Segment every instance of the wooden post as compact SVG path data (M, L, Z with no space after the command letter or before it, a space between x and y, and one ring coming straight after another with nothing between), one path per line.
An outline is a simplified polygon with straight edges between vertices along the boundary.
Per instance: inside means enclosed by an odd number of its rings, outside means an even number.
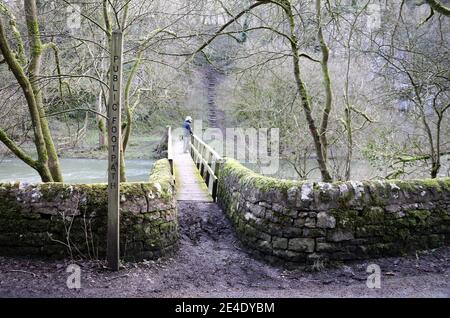
M120 160L122 140L121 131L122 82L122 59L123 43L122 32L115 30L112 35L111 59L110 78L108 113L108 144L109 148L108 165L108 212L107 247L107 256L108 266L115 271L119 271L120 261L120 244L119 240L120 230Z
M212 153L207 149L205 149L205 157L206 165L203 177L207 186L209 183L209 179L212 178L212 177L209 171L208 166L211 166Z
M189 148L191 149L189 149L192 159L194 159L194 152L193 148L194 142L194 138L191 134L190 141L190 146Z
M218 179L214 181L212 191L212 197L215 203L216 201L217 203L218 182L219 183L220 172L223 164L223 160L221 159L216 158L214 170L214 173L217 178Z
M170 166L171 173L172 175L174 174L173 161L173 155L172 140L172 136L171 127L169 126L167 126L167 156Z

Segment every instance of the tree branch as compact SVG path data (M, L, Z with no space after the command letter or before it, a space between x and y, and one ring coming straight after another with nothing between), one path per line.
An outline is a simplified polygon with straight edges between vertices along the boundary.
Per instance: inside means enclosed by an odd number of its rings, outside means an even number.
M433 10L439 13L448 17L450 17L450 8L445 6L438 0L425 0Z
M93 76L87 75L75 75L65 74L61 74L59 75L55 75L43 76L41 75L38 80L37 78L35 81L32 82L38 82L45 79L58 78L85 78L97 81L105 87L109 89L109 85L102 80Z
M352 106L350 106L350 110L361 116L367 121L371 123L376 123L374 122L376 121L371 118L365 113L363 111L356 108Z
M406 156L399 156L394 159L397 159L398 161L394 163L405 163L419 161L427 160L431 158L432 157L430 154L428 154L424 155ZM446 151L444 152L440 152L438 155L442 157L443 156L450 155L450 151Z
M103 114L94 110L85 108L75 108L77 109L72 109L59 112L48 114L47 114L43 117L51 117L67 113L71 112L80 111L84 111L93 113L107 120L109 120L109 118Z
M17 24L15 16L11 13L11 11L7 8L3 2L0 2L0 13L2 13L6 15L9 19L9 24L12 30L13 35L16 41L18 51L16 54L16 56L20 64L23 66L27 64L27 59L25 53L24 42L21 35L20 31L17 28Z
M4 130L0 128L0 141L12 152L20 159L30 166L31 167L37 170L39 166L39 163L35 160L22 149L11 139L9 137Z
M195 54L200 52L212 42L213 42L215 38L221 34L226 28L236 21L242 16L248 12L249 11L261 5L269 3L270 1L263 0L259 0L259 1L251 5L246 9L242 11L236 15L226 23L210 38L194 52L188 55L195 55Z
M98 23L90 17L84 14L80 11L77 11L77 13L81 15L81 16L89 21L95 25L99 28L104 32L107 34L109 29L106 29L104 28ZM62 0L65 4L71 6L73 9L73 4L66 0Z

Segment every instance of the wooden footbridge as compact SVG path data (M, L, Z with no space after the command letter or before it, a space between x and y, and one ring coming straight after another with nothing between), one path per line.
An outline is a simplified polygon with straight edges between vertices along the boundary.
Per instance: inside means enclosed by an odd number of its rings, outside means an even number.
M197 135L192 135L189 142L189 149L187 153L183 152L183 141L172 135L172 130L168 126L168 157L175 178L177 201L184 201L215 202L217 198L218 176L223 159L215 150L203 141Z

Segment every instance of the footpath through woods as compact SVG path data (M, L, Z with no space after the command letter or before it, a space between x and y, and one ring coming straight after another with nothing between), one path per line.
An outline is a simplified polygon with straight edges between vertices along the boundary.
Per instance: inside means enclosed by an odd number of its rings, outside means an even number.
M0 257L0 297L271 297L449 297L450 246L426 252L420 252L415 256L362 261L326 269L321 267L290 270L270 265L251 256L238 240L230 223L222 211L212 199L190 155L182 153L182 142L174 139L174 168L177 177L178 207L181 238L178 251L171 257L137 263L126 263L120 273L109 272L100 262L77 262L81 267L82 278L80 291L68 289L66 284L68 276L66 268L72 261L49 261L7 257ZM366 267L375 262L383 271L381 289L369 289L366 285L368 275Z
M190 154L182 152L182 140L173 140L173 160L176 182L180 231L180 249L171 257L137 263L124 263L125 268L118 273L108 271L101 263L94 261L77 262L81 267L81 290L69 290L66 285L68 274L65 269L72 261L50 261L5 257L0 257L0 297L403 297L450 297L449 284L450 278L450 247L424 252L419 252L414 256L362 261L326 269L321 267L290 270L270 265L251 256L238 240L230 223L223 212L213 200ZM369 289L366 285L368 275L367 266L374 263L380 265L382 272L382 289ZM215 83L209 86L212 101L209 105L211 125L220 126L219 116L214 116Z

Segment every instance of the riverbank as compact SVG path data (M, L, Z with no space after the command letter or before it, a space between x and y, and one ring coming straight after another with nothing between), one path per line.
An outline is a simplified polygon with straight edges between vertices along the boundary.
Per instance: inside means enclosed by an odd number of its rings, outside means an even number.
M161 138L161 135L153 135L139 134L135 136L131 136L126 152L126 158L129 160L151 160L158 159L154 151L154 150L159 143ZM83 146L80 146L60 152L60 157L63 158L92 159L107 159L108 155L108 151L107 148L101 149L98 148L98 143L88 139Z
M108 158L108 151L106 147L102 149L99 148L98 135L98 131L93 129L86 132L86 136L74 145L70 145L61 137L55 136L54 141L57 148L59 157L69 159L96 159L103 160ZM158 130L151 132L142 130L140 131L135 131L130 137L126 153L126 160L152 160L159 159L154 151L161 139L163 132ZM4 145L0 143L0 165L2 158L9 159L16 158ZM33 144L28 142L21 145L31 156L36 156L36 151Z
M108 163L107 159L61 158L60 162L65 183L85 183L90 184L107 182L107 167ZM0 161L0 182L14 182L18 181L30 183L39 183L41 180L37 172L28 166L20 160L16 158L7 158ZM148 181L149 174L155 160L151 159L127 159L125 163L128 182L144 182Z

